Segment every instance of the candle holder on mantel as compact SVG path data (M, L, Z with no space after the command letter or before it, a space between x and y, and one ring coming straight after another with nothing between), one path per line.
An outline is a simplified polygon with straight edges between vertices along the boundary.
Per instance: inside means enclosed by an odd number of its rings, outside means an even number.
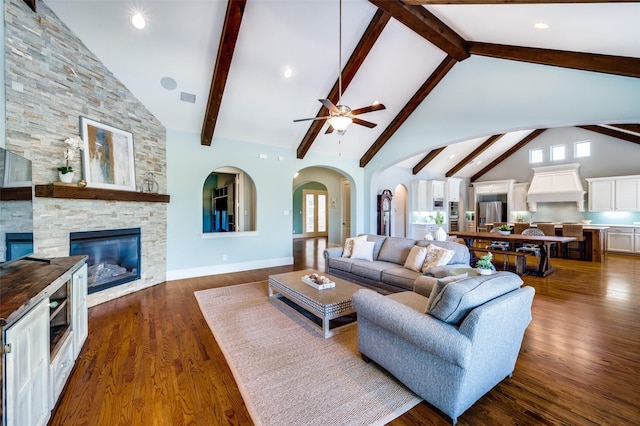
M156 181L153 173L149 172L143 181L142 190L143 192L152 193L158 193L159 189L159 185L157 181Z

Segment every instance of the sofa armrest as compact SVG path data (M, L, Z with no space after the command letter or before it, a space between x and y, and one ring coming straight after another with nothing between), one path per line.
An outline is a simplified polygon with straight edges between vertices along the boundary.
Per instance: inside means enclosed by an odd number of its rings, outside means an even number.
M421 275L414 281L413 291L428 298L431 294L433 287L437 284L438 280L437 278L431 276Z
M331 248L326 248L323 253L325 261L326 260L330 259L328 258L342 257L343 247L329 247Z
M465 368L469 364L472 350L471 341L459 332L456 327L441 321L429 315L417 311L396 301L381 295L374 291L365 289L361 289L354 294L352 301L358 317L362 317L373 323L394 333L423 350L441 358L447 362Z

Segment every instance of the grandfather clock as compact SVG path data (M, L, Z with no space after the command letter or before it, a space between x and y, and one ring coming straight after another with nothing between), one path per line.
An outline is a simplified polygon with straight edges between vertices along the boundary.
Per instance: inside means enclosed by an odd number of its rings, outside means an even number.
M391 203L392 198L392 194L390 190L383 190L382 194L378 195L377 212L378 210L377 230L377 234L380 235L390 236Z

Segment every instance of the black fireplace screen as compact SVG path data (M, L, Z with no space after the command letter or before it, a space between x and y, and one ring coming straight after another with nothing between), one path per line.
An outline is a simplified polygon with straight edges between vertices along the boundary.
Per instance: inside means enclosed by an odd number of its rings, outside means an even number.
M88 275L88 290L89 294L129 282L140 279L140 228L82 232L74 232L70 234L70 255L87 255Z

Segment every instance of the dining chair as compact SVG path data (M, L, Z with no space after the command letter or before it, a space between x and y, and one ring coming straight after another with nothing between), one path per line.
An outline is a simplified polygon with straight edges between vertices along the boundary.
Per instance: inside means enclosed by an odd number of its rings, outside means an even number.
M530 224L526 222L515 222L513 226L513 233L516 234L522 234L524 230L528 229L530 228Z
M579 252L579 256L580 260L586 260L585 241L583 230L583 224L563 224L562 229L562 236L569 237L574 237L577 239L575 241L567 243L563 243L563 257L568 258L569 251L575 251ZM577 247L573 246L577 243Z
M540 248L538 244L530 243L526 243L521 247L517 248L516 251L521 252L526 252L534 254L538 260L537 259L537 264L539 264L540 252ZM545 234L540 229L534 228L528 228L521 232L522 235L537 236L544 236Z

